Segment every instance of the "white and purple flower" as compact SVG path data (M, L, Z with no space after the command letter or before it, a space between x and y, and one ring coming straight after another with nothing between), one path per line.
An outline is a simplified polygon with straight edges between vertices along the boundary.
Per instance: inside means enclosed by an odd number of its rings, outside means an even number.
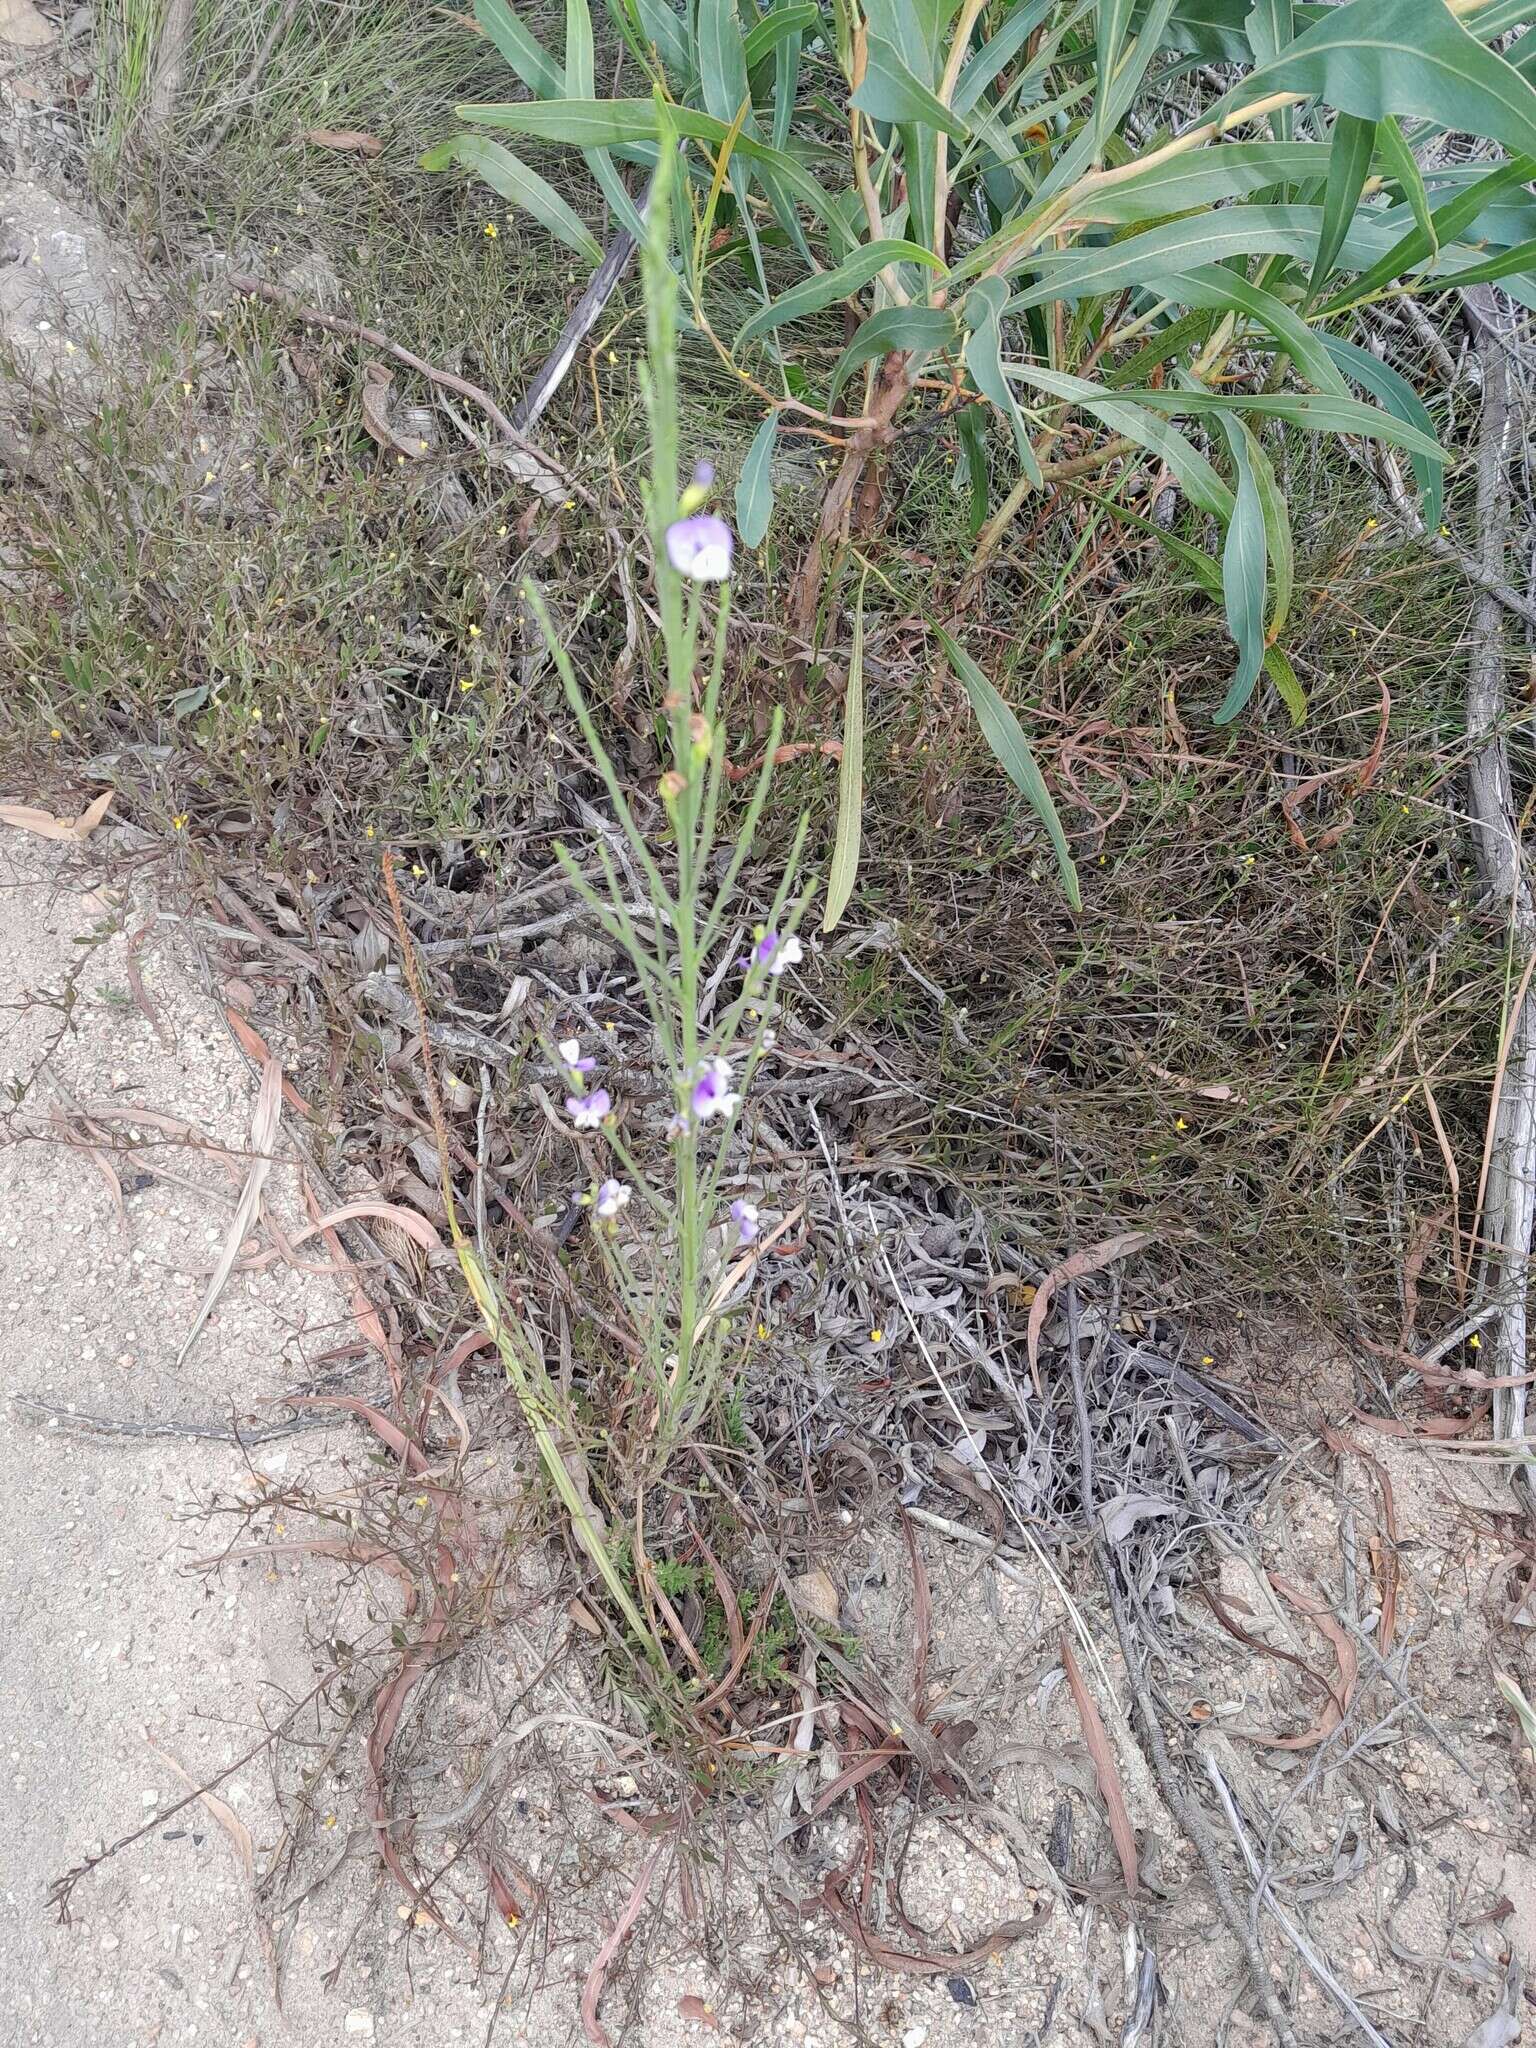
M737 1226L739 1244L743 1246L753 1243L760 1234L759 1210L752 1203L738 1199L730 1204L730 1216Z
M759 932L750 959L750 965L755 968L766 968L769 974L776 978L788 968L799 964L804 959L804 949L798 936L794 934L782 937L776 930Z
M566 1098L566 1107L576 1130L593 1130L599 1128L612 1109L611 1096L606 1088L598 1088L584 1096L569 1094Z
M718 1118L728 1118L734 1113L741 1099L740 1094L731 1089L732 1069L724 1058L716 1057L706 1063L693 1083L690 1099L694 1116L702 1123Z
M704 583L724 582L730 576L734 542L731 530L716 514L700 512L673 522L665 531L666 555L673 568L693 581Z
M595 1204L595 1214L605 1221L613 1221L631 1200L631 1191L625 1184L612 1177L600 1183Z
M576 1037L559 1041L558 1050L560 1058L571 1073L580 1075L594 1071L598 1062L594 1056L582 1056L580 1042Z

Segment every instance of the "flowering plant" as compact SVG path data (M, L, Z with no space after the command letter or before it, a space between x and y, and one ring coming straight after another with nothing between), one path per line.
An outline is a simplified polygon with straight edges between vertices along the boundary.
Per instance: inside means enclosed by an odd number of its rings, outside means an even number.
M797 930L806 897L793 895L806 823L802 818L766 920L743 945L733 900L768 795L780 721L776 713L758 778L734 830L719 882L714 882L727 749L720 702L727 649L734 536L725 521L707 508L714 470L701 462L680 491L676 380L676 281L671 262L673 150L662 143L641 254L647 321L644 388L653 458L645 505L654 566L669 763L656 788L670 850L665 863L630 803L574 670L535 587L525 589L650 901L644 915L630 905L607 847L598 846L602 885L594 888L566 849L556 849L565 871L605 931L627 954L669 1085L664 1172L646 1169L634 1129L576 1039L559 1045L572 1129L599 1134L616 1166L589 1195L602 1251L642 1341L654 1411L653 1445L658 1462L705 1409L718 1382L725 1325L721 1312L740 1274L717 1272L728 1250L744 1254L762 1229L755 1203L722 1196L732 1132L755 1068L772 1042L771 1015L781 976L804 957ZM649 1257L660 1265L660 1284L639 1285L628 1249L642 1213L651 1223Z

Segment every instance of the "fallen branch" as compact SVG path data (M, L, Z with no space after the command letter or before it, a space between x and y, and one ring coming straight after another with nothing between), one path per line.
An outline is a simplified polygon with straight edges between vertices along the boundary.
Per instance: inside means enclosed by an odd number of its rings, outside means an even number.
M1496 1307L1487 1329L1494 1391L1493 1434L1505 1440L1526 1435L1528 1399L1526 1384L1529 1271L1536 1212L1536 1002L1527 968L1506 1022L1489 1114L1480 1234L1475 1220L1474 1235L1484 1247L1478 1291L1482 1304ZM1467 800L1477 864L1489 900L1508 920L1512 950L1536 957L1536 904L1522 854L1508 753L1502 601L1486 584L1472 614L1466 721L1469 741L1476 747L1467 764ZM1486 287L1473 287L1463 301L1483 366L1476 509L1480 566L1486 579L1502 578L1508 537L1509 503L1504 479L1513 426L1507 354L1498 323L1499 297ZM1522 1469L1527 1488L1536 1498L1536 1467Z
M309 305L284 288L247 273L233 273L228 280L233 290L281 306L306 324L368 343L439 386L471 401L484 412L505 448L498 459L541 498L562 503L574 495L598 511L595 499L545 452L528 441L496 402L485 390L452 372L436 367L377 330Z

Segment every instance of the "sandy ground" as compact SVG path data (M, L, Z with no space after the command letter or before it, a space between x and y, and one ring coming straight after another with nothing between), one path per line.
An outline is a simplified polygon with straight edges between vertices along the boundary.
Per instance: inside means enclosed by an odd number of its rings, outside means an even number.
M236 1761L313 1681L305 1586L293 1568L205 1577L192 1564L232 1535L200 1510L249 1486L247 1460L235 1446L176 1437L83 1440L72 1429L16 1415L0 1437L0 1620L4 1641L0 1721L9 1790L0 1854L6 1994L0 2041L138 2047L187 2041L239 2048L369 2037L378 1999L376 1935L356 1946L344 1989L328 1993L317 1981L343 1944L335 1923L312 1911L295 1930L287 1976L288 2023L278 2024L253 1923L251 1889L230 1834L187 1796L169 1759L202 1778ZM0 909L6 1001L0 1020L0 1073L8 1100L26 1090L14 1123L46 1135L0 1149L0 1302L6 1318L5 1391L135 1425L219 1423L325 1371L320 1359L353 1332L332 1284L277 1264L233 1279L183 1364L177 1360L231 1215L235 1183L220 1164L129 1120L136 1109L179 1119L237 1152L246 1144L254 1088L214 1003L198 993L194 964L156 927L136 953L155 1027L130 993L128 936L150 922L150 907L104 889L100 877L13 833L0 834ZM115 1134L149 1138L156 1172L124 1171L122 1212L89 1151L57 1141L55 1119L94 1105L116 1112ZM276 1806L260 1755L222 1786L222 1797L251 1831L258 1865L274 1838ZM141 1837L79 1884L67 1927L44 1907L51 1880L138 1830ZM251 1464L271 1476L323 1453L325 1439L303 1434L250 1451ZM268 1185L279 1213L298 1214L291 1168L278 1167ZM431 2001L450 2041L481 2003L469 1993L461 2022ZM406 2014L397 2014L392 2038L413 2038Z

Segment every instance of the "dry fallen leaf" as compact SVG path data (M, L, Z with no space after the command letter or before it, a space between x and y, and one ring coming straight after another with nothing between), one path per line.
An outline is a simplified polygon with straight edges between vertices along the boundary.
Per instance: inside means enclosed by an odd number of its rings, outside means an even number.
M365 131L314 128L304 131L303 139L314 145L337 151L350 151L369 156L381 154L383 143L377 136Z
M44 17L31 0L0 0L0 44L23 48L41 48L57 40L59 33L58 27Z
M417 460L428 452L428 443L418 435L401 436L392 426L389 414L389 401L393 383L393 374L380 363L372 362L364 365L364 384L361 399L361 411L366 430L382 449L406 459Z
M0 822L49 840L83 843L101 823L113 799L114 791L108 790L101 793L77 819L64 820L41 808L18 803L0 803ZM5 0L0 0L0 8L4 8Z
M719 2021L712 2008L698 1995L686 1994L680 1997L678 2003L679 2016L684 2020L703 2024L713 2030L719 2031Z
M1133 1231L1114 1236L1074 1253L1043 1276L1031 1307L1026 1331L1028 1364L1038 1393L1040 1383L1038 1367L1040 1339L1056 1290L1135 1252L1151 1241L1151 1233Z

